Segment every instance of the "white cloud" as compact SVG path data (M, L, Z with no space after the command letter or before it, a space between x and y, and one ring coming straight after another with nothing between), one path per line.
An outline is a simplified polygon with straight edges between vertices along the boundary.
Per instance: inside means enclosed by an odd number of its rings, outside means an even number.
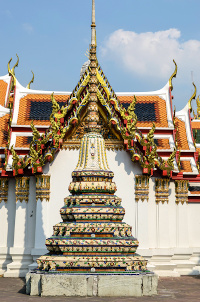
M125 31L121 29L116 31L109 36L101 50L101 54L105 59L112 60L130 72L135 76L150 77L168 79L173 70L173 65L172 61L174 58L180 68L182 80L184 78L185 74L193 70L195 74L200 76L200 41L196 40L181 41L181 32L178 30L173 28L168 30L155 32L147 32L138 34L137 32Z
M32 25L28 23L23 23L25 24L22 24L23 29L29 34L31 34L34 30Z

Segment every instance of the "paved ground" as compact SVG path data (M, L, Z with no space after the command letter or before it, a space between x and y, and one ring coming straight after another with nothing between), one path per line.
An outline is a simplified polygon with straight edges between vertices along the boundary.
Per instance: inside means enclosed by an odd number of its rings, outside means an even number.
M151 301L155 302L158 301L169 302L173 301L178 302L193 302L200 301L200 276L184 276L179 278L160 278L158 288L158 295L151 297L129 298L97 298L93 297L89 298L83 298L49 297L33 297L25 295L25 280L22 278L0 278L0 302L22 302L26 301L31 302L54 302L52 301L59 302L63 301L68 302L136 302Z

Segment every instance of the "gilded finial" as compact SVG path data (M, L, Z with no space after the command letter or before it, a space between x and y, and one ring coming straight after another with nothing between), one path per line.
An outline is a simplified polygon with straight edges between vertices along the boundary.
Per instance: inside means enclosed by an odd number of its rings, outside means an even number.
M95 0L92 0L92 18L91 31L92 29L91 36L91 45L96 45L96 31L95 16Z
M13 77L14 85L15 87L16 83L15 70L16 67L18 67L19 59L18 55L16 53L17 58L17 62L16 63L13 67L14 68L10 69L10 64L12 60L12 58L9 60L8 65L8 71L9 75Z
M192 83L194 87L194 92L190 99L189 98L188 105L190 112L192 112L192 105L191 104L192 100L196 98L196 91L197 93L196 85L193 83L195 82Z
M27 86L26 88L30 89L31 82L32 84L34 81L34 75L33 71L31 71L33 75L32 79L31 80Z
M171 88L171 92L173 90L172 79L176 77L177 73L177 65L174 59L173 61L175 65L175 69L169 80L169 87Z

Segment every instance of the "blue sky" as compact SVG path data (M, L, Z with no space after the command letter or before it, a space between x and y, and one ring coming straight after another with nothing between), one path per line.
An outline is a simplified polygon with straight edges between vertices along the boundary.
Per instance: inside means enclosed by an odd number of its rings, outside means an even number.
M178 74L174 82L174 103L178 111L186 104L193 92L192 79L193 79L200 94L200 29L199 22L200 0L142 0L138 1L132 0L96 0L96 19L97 29L98 59L113 88L116 92L131 91L143 91L158 90L164 86L174 70L173 59L177 60L178 68ZM0 75L7 74L7 62L12 56L14 64L16 60L15 53L19 55L20 61L19 66L16 70L16 75L21 84L26 86L32 77L31 70L35 73L35 83L31 86L33 89L71 91L79 80L79 75L82 64L87 60L85 54L90 42L91 4L91 0L56 0L37 0L31 1L27 0L7 1L0 0L1 7L0 16Z

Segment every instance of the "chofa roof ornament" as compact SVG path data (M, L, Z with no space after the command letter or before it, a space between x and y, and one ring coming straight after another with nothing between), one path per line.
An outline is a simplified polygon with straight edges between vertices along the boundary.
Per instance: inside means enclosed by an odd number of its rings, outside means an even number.
M34 81L34 75L33 71L31 71L33 75L32 79L31 80L28 84L26 88L30 89L31 82L32 84Z
M197 93L196 85L193 83L195 82L192 83L194 87L194 92L190 99L189 99L188 103L188 107L190 111L191 113L192 111L192 103L191 105L192 100L196 98L196 91Z
M18 55L16 53L17 58L17 62L16 63L13 67L14 68L10 69L10 64L12 60L12 58L9 60L8 65L8 71L9 75L13 77L13 79L14 83L13 83L15 87L16 83L15 70L16 67L18 67L19 59Z
M173 61L175 65L175 69L169 80L169 87L171 88L171 92L173 90L172 79L176 77L177 73L177 65L174 59Z

